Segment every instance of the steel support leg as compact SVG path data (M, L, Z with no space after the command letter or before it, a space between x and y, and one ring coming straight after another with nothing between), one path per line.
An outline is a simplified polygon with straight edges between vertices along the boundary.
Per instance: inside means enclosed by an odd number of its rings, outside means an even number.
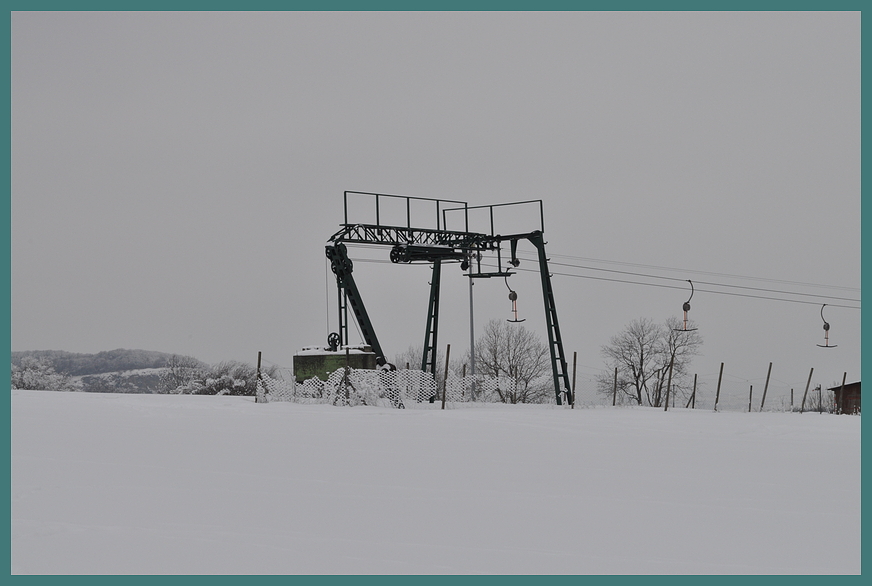
M376 356L376 360L383 364L386 360L353 277L353 267L351 259L347 255L345 244L339 243L326 246L326 255L331 261L331 268L336 276L340 299L340 322L344 337L343 341L347 344L347 317L343 318L349 306L358 322L365 343L371 347Z
M528 240L535 246L538 252L542 288L545 307L545 314L548 333L548 341L552 364L552 371L555 388L556 401L558 405L562 404L561 396L565 393L567 401L570 405L574 404L562 340L560 332L556 308L545 252L545 245L542 232L536 231L527 236Z
M427 322L426 326L421 370L436 375L438 322L441 273L441 260L435 260L433 264Z

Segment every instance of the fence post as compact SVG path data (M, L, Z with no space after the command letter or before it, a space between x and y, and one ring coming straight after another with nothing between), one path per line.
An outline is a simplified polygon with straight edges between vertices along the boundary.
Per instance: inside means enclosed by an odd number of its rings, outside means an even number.
M813 372L814 368L812 367L810 371L810 372L803 396L800 413L802 414L804 412L804 408L808 391L812 377Z
M441 409L444 410L445 409L447 386L447 379L449 366L450 350L450 344L448 344L446 350L445 365L443 382L442 397L442 402Z
M262 382L261 369L261 358L262 354L261 351L258 351L257 365L256 378L255 401L257 404L258 400L258 396L257 389L259 387L264 389L264 402L268 402L266 396L266 389Z
M349 349L346 345L345 352L345 365L344 370L343 381L345 393L346 405L350 404L350 395L348 387L348 381L350 358L349 353Z
M818 384L819 398L819 414L822 414L823 410L822 391L822 384Z
M838 414L842 414L843 410L844 393L844 389L846 378L846 372L844 372L840 390L839 395L839 400L837 406L836 406Z
M722 362L720 366L720 371L719 375L715 401L714 407L714 411L717 411L718 404L722 378L724 363Z
M617 381L618 375L618 369L619 368L615 367L614 376L613 400L613 406L617 405L616 404Z
M668 411L668 405L670 396L671 384L673 365L674 356L670 358L670 363L669 367L667 387L665 400L665 404L664 411Z
M577 351L574 351L573 356L573 367L572 390L572 395L571 408L574 409L575 402L577 397L576 384L576 378L577 356Z
M753 386L754 385L750 385L749 398L749 403L748 412L750 413L752 409Z
M685 407L685 409L689 407L695 408L695 396L697 384L697 373L694 376L694 381L692 393Z
M760 410L762 413L764 405L768 388L768 384L769 384L772 367L772 362L770 362L763 393L761 401Z

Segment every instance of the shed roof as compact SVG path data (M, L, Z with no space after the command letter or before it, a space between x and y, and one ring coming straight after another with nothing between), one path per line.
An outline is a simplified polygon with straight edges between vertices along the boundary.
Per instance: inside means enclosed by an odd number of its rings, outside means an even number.
M856 388L859 392L860 388L860 381L849 383L844 384L845 389L851 389ZM841 389L842 385L840 384L833 387L826 389L832 391L837 391Z

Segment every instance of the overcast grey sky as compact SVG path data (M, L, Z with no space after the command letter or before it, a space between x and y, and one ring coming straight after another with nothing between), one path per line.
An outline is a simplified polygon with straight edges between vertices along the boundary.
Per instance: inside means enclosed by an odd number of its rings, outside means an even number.
M706 343L691 370L710 377L721 364L734 380L762 379L771 361L775 380L802 388L812 366L818 383L860 379L860 310L860 251L860 13L59 13L12 14L12 349L94 352L122 347L191 354L208 362L232 359L254 362L259 350L273 363L290 366L295 350L323 342L336 324L335 285L325 263L324 244L342 222L342 191L355 190L467 201L471 206L542 198L551 261L587 267L552 266L555 297L567 353L577 352L581 375L605 368L598 349L635 317L680 317L691 279L697 284L691 312ZM382 343L390 356L424 340L429 268L358 262L354 271ZM468 348L468 289L459 267L444 268L440 342L458 355ZM525 325L546 337L538 276L526 271L511 279ZM505 283L493 279L475 285L475 325L512 316ZM795 300L801 303L701 292L702 288ZM353 250L355 258L388 259L386 249ZM835 349L823 350L822 303ZM807 295L726 289L724 284ZM506 220L522 226L535 220L523 215Z

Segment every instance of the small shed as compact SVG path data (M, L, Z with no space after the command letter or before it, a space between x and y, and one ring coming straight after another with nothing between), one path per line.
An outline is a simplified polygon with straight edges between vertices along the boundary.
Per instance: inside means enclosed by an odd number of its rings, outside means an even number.
M319 346L306 347L294 355L293 364L295 378L297 382L302 382L310 378L318 378L323 381L327 380L329 374L347 365L354 369L377 369L376 356L369 345L360 345L358 346L343 346L335 351Z
M861 400L860 395L861 383L859 381L851 383L847 383L844 386L840 385L827 389L834 393L834 401L836 413L845 414L860 414L861 408Z

